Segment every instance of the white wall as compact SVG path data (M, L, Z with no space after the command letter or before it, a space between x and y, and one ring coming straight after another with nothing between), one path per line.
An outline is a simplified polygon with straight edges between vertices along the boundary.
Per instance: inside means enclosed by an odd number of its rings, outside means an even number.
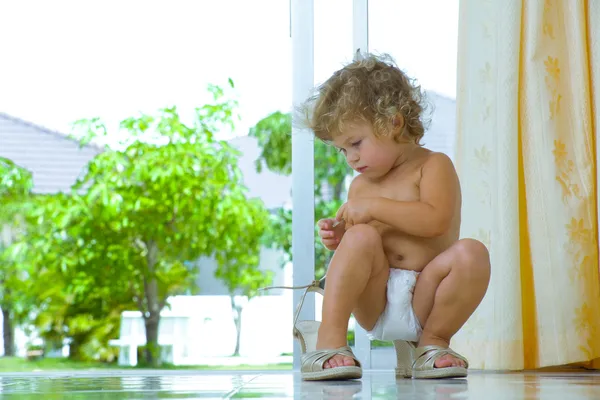
M196 282L199 289L199 295L229 295L226 287L221 280L215 278L214 273L217 267L217 261L213 258L209 258L203 257L196 262L199 267L199 274ZM284 257L284 253L273 249L263 248L260 254L260 261L259 268L264 271L273 271L273 280L272 285L276 286L283 285L291 285L291 270L288 268L282 268ZM280 294L281 290L273 290L268 294ZM289 275L287 280L285 270L289 270L287 274Z

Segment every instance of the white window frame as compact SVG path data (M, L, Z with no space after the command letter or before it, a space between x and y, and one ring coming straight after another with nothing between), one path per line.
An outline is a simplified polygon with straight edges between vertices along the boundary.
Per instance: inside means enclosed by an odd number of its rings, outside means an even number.
M310 131L298 128L297 124L293 124L292 133L292 195L293 209L292 232L293 267L293 286L305 285L313 280L315 271L314 246L314 139ZM292 101L295 108L306 99L314 85L314 0L290 0L292 51ZM368 52L368 0L353 0L353 57L359 52ZM365 331L357 323L355 334L355 351L364 368L369 369L371 365L371 345ZM315 296L307 296L299 316L300 320L315 320ZM294 341L293 364L295 370L300 368L301 351L298 341ZM294 291L293 300L293 313L303 291Z

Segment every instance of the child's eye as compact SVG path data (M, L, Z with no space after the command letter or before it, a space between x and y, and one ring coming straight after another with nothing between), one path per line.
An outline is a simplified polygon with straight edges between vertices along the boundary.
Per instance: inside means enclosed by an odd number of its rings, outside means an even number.
M362 140L359 140L353 143L352 142L352 146L359 146L361 144Z

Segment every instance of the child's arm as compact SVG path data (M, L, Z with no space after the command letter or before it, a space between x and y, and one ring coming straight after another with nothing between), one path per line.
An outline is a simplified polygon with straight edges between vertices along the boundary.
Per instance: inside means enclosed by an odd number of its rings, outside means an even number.
M381 197L372 199L372 204L370 212L372 218L408 234L423 237L433 237L442 235L449 229L456 210L460 186L457 174L450 158L442 153L436 153L429 156L422 168L422 175L420 183L420 201L407 202L403 201L397 201Z

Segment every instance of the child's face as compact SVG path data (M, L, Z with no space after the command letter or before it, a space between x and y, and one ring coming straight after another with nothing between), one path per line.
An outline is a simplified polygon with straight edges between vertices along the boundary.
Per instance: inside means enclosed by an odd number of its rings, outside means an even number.
M333 143L345 156L348 163L355 171L373 178L384 176L395 164L401 154L401 145L394 141L392 137L387 135L378 137L374 134L371 124L361 123L350 126L342 133L336 136Z

